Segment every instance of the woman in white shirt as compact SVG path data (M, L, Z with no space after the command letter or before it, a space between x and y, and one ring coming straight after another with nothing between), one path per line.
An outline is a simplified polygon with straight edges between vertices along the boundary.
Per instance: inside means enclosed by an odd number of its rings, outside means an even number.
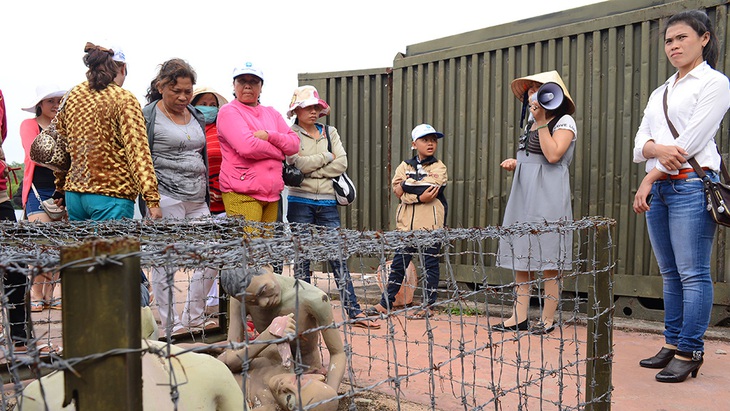
M640 366L648 368L664 368L655 376L659 382L683 382L690 374L695 378L703 361L703 336L708 326L713 302L713 286L710 269L715 224L707 210L702 181L687 161L693 157L713 181L717 181L721 161L714 137L730 104L730 85L727 77L714 69L718 54L718 42L708 17L703 11L691 10L672 16L667 23L664 38L665 52L670 62L678 71L651 94L635 139L634 162L646 162L646 175L638 188L633 205L635 212L645 213L650 240L663 278L665 317L665 344L655 356L641 361ZM666 119L670 120L678 134L676 140Z

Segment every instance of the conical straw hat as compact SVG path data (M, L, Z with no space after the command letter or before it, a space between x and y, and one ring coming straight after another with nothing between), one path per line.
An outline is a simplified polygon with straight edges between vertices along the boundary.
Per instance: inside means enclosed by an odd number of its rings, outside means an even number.
M523 100L524 93L530 88L533 82L544 84L550 82L557 83L562 89L569 103L568 114L573 114L575 111L575 104L558 72L553 70L553 71L544 72L516 79L511 82L511 88L516 97L521 101Z

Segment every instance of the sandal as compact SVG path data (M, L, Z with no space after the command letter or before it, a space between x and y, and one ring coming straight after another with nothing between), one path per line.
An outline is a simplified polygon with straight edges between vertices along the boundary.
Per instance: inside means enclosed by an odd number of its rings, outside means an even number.
M219 324L216 321L212 320L208 320L203 324L195 326L190 326L190 330L193 332L198 332L209 331L214 330L219 328Z
M36 345L36 351L39 357L47 357L53 354L59 354L62 352L62 348L59 346L55 346L50 343L41 343ZM13 349L15 355L26 355L30 353L27 346L23 344L19 344L14 346L14 351Z
M52 354L56 354L59 355L63 351L61 346L55 346L50 343L41 343L36 346L39 356L43 357L48 356Z
M18 344L14 346L13 351L14 355L23 355L27 354L27 347L23 344Z
M436 313L433 309L429 308L424 308L426 309L420 309L416 311L413 315L407 315L406 318L411 319L419 320L424 319L427 317L433 317L437 314Z
M57 310L62 310L62 303L60 297L59 299L55 299L49 306L50 309Z
M352 320L351 325L355 327L375 329L380 329L381 325L374 319L368 318L364 312L359 314L355 317L350 320Z
M365 316L372 317L378 317L382 314L388 314L388 311L379 304L377 304L377 305L370 307L363 311L362 312Z
M41 300L34 300L33 302L32 300L30 304L31 308L31 312L42 312L45 307L43 301Z

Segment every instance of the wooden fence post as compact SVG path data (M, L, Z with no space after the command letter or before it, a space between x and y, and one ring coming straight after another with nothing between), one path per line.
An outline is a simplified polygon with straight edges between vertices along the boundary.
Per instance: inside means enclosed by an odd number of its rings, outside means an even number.
M594 265L591 269L593 276L589 279L587 313L587 359L586 370L586 411L607 411L611 409L613 342L612 329L614 312L613 287L613 227L615 223L594 226L594 249L589 251L589 264L592 260Z
M117 349L130 349L137 350L141 348L140 299L140 256L117 258L128 253L140 251L139 242L133 239L124 238L111 240L94 240L61 249L61 263L64 267L61 271L63 308L62 312L64 357L69 359L87 356ZM74 366L75 373L69 370L64 371L65 387L64 405L74 402L77 411L98 410L142 411L141 353L135 352L106 356L102 358L86 360Z

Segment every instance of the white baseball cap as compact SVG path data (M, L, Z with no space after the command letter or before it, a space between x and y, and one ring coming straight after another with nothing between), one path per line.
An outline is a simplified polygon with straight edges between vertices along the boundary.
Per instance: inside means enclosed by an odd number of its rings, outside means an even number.
M427 124L420 124L413 129L411 134L413 142L414 142L418 139L427 135L434 134L438 138L443 138L444 134L435 130L431 125Z
M110 47L110 48L114 53L112 57L112 60L123 63L126 63L126 57L122 49L118 46L113 46L115 47Z
M233 77L234 79L240 75L249 74L259 77L263 83L264 79L264 75L262 70L260 69L250 61L246 61L243 66L238 67L234 68L233 73Z
M126 63L126 57L122 49L119 45L112 43L112 46L108 47L102 46L102 44L107 45L111 43L108 39L104 39L99 43L87 42L85 46L84 51L90 50L89 47L102 49L104 51L112 52L112 60L122 63Z

